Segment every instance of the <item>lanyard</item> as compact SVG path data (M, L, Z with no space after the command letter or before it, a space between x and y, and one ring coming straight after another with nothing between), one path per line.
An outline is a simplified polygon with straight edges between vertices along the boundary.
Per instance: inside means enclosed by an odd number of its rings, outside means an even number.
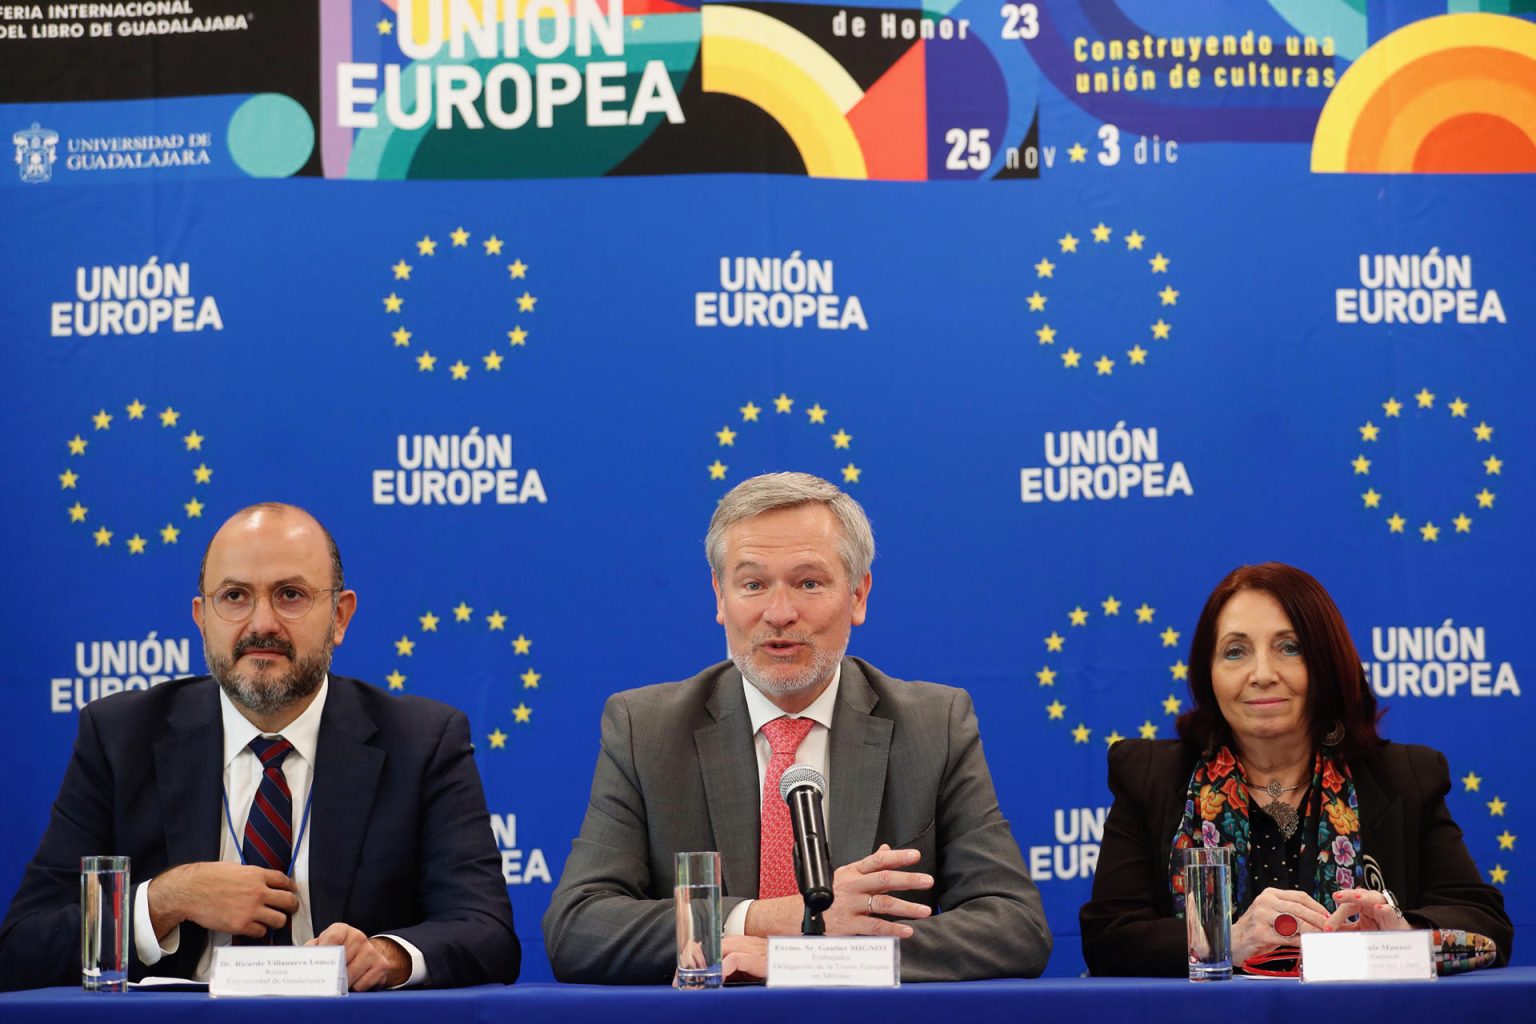
M312 806L313 792L313 781L311 781L298 831L295 838L286 874L291 878L293 875ZM233 826L227 787L221 786L227 828L235 845L235 849L241 865L246 866L242 843Z

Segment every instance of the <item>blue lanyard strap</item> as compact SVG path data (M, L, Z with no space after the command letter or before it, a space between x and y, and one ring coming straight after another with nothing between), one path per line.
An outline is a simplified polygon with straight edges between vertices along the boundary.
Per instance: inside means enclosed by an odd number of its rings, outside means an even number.
M313 779L307 794L299 829L295 837L286 874L292 879L309 818L313 799ZM235 845L235 849L241 865L246 865L243 849L243 842L234 829L227 789L221 783L221 789L227 828Z

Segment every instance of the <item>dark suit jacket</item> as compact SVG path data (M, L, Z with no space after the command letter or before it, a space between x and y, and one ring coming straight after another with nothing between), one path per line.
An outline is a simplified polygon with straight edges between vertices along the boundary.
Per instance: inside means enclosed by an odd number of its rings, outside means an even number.
M666 983L674 971L673 856L677 851L716 850L721 854L724 913L758 892L760 809L757 763L741 674L727 661L684 681L616 693L604 708L601 745L588 811L542 925L555 977L569 982ZM934 889L900 896L944 911L927 920L912 922L916 934L901 943L902 977L908 981L1039 975L1052 947L1038 892L1028 877L1017 845L1000 813L968 695L962 689L891 679L858 658L845 661L828 742L830 855L834 868L859 860L883 843L922 851L918 870L935 876Z
M310 908L316 934L339 920L370 934L389 932L414 944L424 956L433 987L515 981L521 954L463 713L418 697L395 696L352 679L332 675L320 725L309 828ZM94 854L128 855L134 884L181 864L218 860L222 815L223 738L217 684L201 676L103 698L82 710L76 743L48 827L0 930L0 990L80 983L79 857ZM207 942L206 930L184 921L178 951L147 970L134 953L131 975L190 976Z
M1114 801L1106 822L1091 898L1080 910L1084 957L1092 975L1184 975L1188 969L1184 921L1174 918L1169 882L1169 861L1174 832L1181 820L1194 758L1178 741L1125 740L1109 748L1109 781ZM1444 756L1428 747L1391 743L1350 764L1358 799L1363 853L1378 863L1385 886L1398 898L1408 920L1416 927L1462 928L1486 935L1498 942L1500 965L1509 959L1513 930L1500 893L1483 881L1444 802L1451 782Z

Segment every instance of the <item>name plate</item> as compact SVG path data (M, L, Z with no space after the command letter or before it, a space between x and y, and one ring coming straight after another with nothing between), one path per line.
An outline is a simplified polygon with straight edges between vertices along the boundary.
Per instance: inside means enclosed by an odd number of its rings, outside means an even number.
M1302 963L1302 980L1308 981L1432 980L1436 977L1430 930L1404 931L1309 933L1301 935Z
M230 946L215 948L209 990L212 997L345 996L349 990L344 952L341 946Z
M834 987L894 988L900 986L900 957L898 940L893 937L843 936L774 936L769 938L767 987L825 988Z

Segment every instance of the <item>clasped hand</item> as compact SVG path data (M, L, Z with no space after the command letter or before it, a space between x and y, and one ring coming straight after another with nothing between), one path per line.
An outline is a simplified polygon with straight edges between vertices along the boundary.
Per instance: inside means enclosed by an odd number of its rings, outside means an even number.
M1356 889L1340 890L1333 895L1337 909L1331 913L1309 894L1298 891L1268 888L1261 893L1232 927L1232 949L1234 962L1239 963L1282 946L1299 944L1299 934L1311 932L1402 930L1412 927L1381 892ZM1295 919L1296 928L1292 934L1282 935L1276 928L1276 918L1288 913Z

